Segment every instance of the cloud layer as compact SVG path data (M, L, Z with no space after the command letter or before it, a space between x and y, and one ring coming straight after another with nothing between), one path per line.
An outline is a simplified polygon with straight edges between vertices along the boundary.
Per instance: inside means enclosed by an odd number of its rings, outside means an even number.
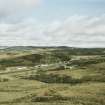
M20 45L25 45L48 46L65 46L84 47L105 47L105 15L104 15L97 17L82 16L74 15L76 16L71 16L68 18L64 20L55 21L44 24L41 23L32 18L30 20L29 18L21 22L15 24L3 22L0 25L0 45L6 46L10 45L9 46L17 45L16 46Z
M27 12L27 13L33 10L40 2L40 0L0 0L0 17L4 17L3 18L10 16L10 15L14 15L18 14L18 15L23 13Z

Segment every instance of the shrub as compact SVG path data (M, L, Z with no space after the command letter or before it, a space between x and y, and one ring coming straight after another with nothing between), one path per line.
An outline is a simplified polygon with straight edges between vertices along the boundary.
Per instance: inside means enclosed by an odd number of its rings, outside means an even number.
M81 80L72 78L73 77L65 75L51 74L45 74L41 73L43 74L39 74L32 76L28 77L28 79L34 79L42 82L49 83L69 83L74 84L81 83Z

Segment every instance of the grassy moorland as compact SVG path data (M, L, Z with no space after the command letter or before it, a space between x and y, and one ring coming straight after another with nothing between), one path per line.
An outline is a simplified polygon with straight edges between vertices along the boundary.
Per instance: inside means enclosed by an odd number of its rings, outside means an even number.
M0 49L0 105L105 105L105 49L83 49L79 48L57 47L33 47L29 46L31 47L14 47L2 49Z

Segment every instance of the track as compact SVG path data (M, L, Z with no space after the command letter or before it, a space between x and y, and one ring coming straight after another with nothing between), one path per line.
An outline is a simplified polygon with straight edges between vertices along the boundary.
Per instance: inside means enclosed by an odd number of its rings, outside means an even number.
M9 74L19 73L29 71L36 71L32 69L33 70L26 70L16 71L8 72L4 72L0 73L0 75L4 75Z

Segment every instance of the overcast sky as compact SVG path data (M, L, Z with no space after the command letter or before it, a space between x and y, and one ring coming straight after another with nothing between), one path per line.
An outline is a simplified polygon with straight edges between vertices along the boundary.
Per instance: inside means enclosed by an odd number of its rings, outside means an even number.
M105 47L105 0L0 0L0 46L61 46L80 47Z

